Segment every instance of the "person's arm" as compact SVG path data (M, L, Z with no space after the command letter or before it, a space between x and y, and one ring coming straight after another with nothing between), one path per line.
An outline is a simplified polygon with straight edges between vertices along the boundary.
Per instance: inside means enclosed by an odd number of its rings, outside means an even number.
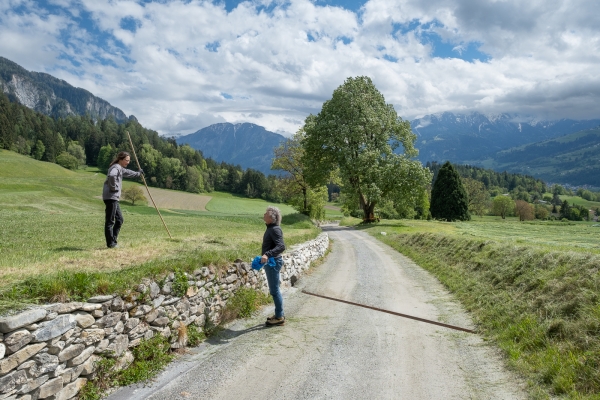
M124 168L122 169L123 175L123 177L128 178L132 178L139 177L141 176L141 172L137 172Z
M281 228L277 226L270 231L271 238L275 245L276 246L269 250L263 255L269 258L280 254L286 249L285 244L283 238L283 234Z

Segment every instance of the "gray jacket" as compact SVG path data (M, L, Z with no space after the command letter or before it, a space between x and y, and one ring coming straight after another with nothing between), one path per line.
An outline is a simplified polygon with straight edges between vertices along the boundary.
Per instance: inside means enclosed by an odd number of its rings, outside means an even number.
M120 165L116 163L109 168L106 179L104 183L102 196L103 200L119 200L120 198L122 186L122 178L130 178L139 177L142 173L137 172L124 168Z

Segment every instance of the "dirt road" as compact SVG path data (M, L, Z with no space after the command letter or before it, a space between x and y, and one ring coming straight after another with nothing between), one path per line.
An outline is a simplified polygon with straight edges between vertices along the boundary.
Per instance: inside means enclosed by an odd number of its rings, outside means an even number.
M264 317L272 311L272 307L259 317L236 322L222 333L173 364L149 387L125 388L112 395L111 399L409 399L518 399L525 398L522 384L503 368L497 353L486 345L478 336L303 294L302 289L321 294L468 328L474 328L469 318L436 280L409 260L365 233L345 228L325 227L333 241L333 250L324 263L310 274L301 278L294 287L284 292L284 305L287 321L284 327L263 328Z

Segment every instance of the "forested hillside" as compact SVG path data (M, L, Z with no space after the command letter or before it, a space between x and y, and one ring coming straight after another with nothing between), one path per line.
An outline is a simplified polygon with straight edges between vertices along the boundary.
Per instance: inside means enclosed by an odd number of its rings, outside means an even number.
M209 158L203 157L202 153L186 145L180 146L174 140L160 137L157 132L143 127L135 119L131 119L120 125L111 117L96 122L88 116L70 116L63 118L53 118L32 110L16 102L11 102L6 95L0 93L0 148L6 149L30 156L38 160L61 164L64 167L74 169L81 165L96 165L105 171L113 156L120 150L131 151L126 132L130 133L141 165L146 175L149 184L157 187L188 191L196 193L217 190L243 194L249 197L261 197L265 199L276 201L280 200L277 193L274 176L268 178L260 172L250 169L243 171L241 167L225 163L218 163ZM129 166L134 169L134 162Z
M496 169L504 169L517 173L526 171L548 181L573 185L589 185L595 187L600 187L600 154L598 150L600 143L600 127L585 130L557 138L513 148L499 152L483 162L486 166Z

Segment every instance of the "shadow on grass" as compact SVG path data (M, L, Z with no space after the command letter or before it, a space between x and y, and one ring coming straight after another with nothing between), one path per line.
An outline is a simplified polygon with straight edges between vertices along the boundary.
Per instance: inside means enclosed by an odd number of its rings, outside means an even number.
M67 246L63 247L61 247L53 249L54 252L58 252L75 251L84 251L85 249L83 248Z
M245 334L255 331L270 329L270 327L268 327L264 324L259 324L242 330L222 329L217 329L214 334L209 337L205 342L215 345L225 344L230 340L238 337Z

